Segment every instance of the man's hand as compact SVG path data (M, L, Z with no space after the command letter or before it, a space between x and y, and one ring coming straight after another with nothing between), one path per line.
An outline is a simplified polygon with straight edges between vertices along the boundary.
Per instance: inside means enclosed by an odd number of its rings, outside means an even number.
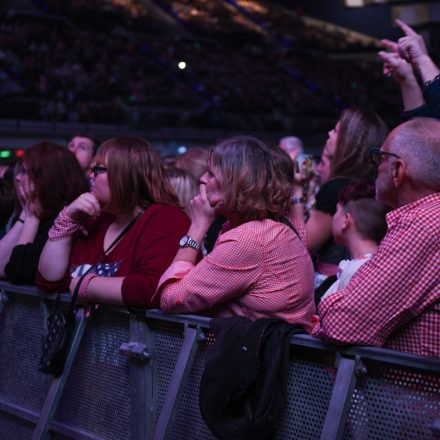
M381 43L385 48L389 50L388 52L384 51L380 51L378 54L383 62L383 74L386 76L392 76L398 84L402 84L406 82L415 81L415 76L411 64L400 56L398 49L398 43L382 38Z

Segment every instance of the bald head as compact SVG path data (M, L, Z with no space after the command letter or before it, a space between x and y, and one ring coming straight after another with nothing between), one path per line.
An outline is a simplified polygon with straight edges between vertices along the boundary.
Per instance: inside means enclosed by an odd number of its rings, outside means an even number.
M429 118L415 118L397 127L391 132L386 141L387 147L387 151L395 153L404 160L411 178L418 186L433 190L433 192L440 192L440 120Z

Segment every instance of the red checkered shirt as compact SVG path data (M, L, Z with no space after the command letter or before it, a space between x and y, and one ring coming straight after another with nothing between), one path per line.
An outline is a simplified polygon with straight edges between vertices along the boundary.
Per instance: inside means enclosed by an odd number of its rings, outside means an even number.
M433 357L440 357L440 192L423 198L393 211L387 215L388 231L377 252L369 262L365 263L353 277L346 288L325 298L318 307L320 321L313 330L313 335L334 343L386 346L388 348Z
M172 264L162 276L159 282L160 301L162 310L169 313L192 312L202 312L210 316L223 317L239 315L254 319L265 317L281 318L291 323L303 325L309 332L312 327L312 317L315 311L313 292L313 266L306 248L293 231L283 224L268 219L257 221L251 221L229 230L220 235L212 252L196 265L186 262L178 261ZM306 229L297 227L304 242Z

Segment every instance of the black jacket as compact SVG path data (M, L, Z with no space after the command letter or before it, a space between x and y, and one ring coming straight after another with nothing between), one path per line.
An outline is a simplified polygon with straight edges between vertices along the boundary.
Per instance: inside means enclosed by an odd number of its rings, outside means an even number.
M293 333L304 332L303 328L289 324L279 319L263 318L254 321L238 317L213 319L211 326L216 336L216 341L206 355L205 368L201 379L199 400L201 413L205 422L217 438L231 440L240 439L270 439L275 438L278 421L285 403L286 380L288 367L290 338Z

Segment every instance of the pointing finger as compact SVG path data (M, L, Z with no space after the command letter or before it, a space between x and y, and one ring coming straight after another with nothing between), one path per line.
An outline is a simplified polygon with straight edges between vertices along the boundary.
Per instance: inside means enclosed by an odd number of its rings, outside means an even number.
M399 28L408 36L414 36L418 35L411 27L402 21L398 19L395 20L397 21L395 21Z
M384 39L380 40L380 42L385 48L393 52L397 52L398 50L398 44L395 42L387 39Z

